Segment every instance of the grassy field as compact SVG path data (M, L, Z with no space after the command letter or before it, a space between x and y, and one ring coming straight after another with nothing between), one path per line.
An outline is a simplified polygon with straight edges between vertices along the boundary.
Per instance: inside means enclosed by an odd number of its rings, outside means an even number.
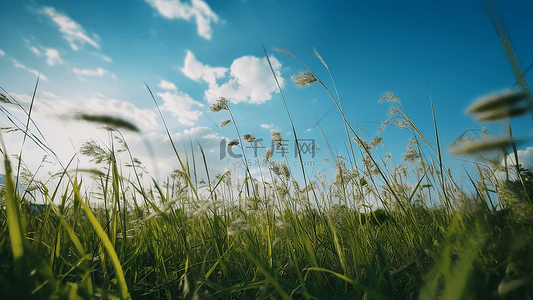
M81 114L74 117L106 127L111 138L108 146L88 141L79 152L94 161L94 168L81 170L68 165L45 182L38 181L21 167L23 156L14 161L2 144L5 173L0 214L0 292L4 299L364 299L533 299L533 172L514 165L501 165L503 154L516 154L517 139L513 139L510 124L508 137L492 138L484 134L476 141L461 135L452 149L452 153L478 156L477 173L468 183L475 192L471 195L461 190L442 161L442 151L435 122L435 136L426 139L407 115L396 96L387 92L380 101L391 101L392 109L383 126L399 127L412 133L402 164L387 168L375 149L386 142L378 138L368 142L358 135L327 86L310 71L292 77L295 85L321 84L336 104L343 119L350 155L346 157L336 156L336 175L334 179L308 178L303 168L288 168L288 161L272 161L267 149L264 172L273 180L253 179L245 158L241 166L247 175L242 181L233 173L209 174L204 152L198 149L203 162L190 162L185 154L174 151L179 166L161 182L141 180L150 176L131 155L120 130L138 131L135 125L113 117ZM482 120L503 120L529 112L526 102L531 93L521 76L516 80L521 89L488 96L472 105L469 112ZM222 97L210 109L215 112L227 113L240 141L235 147L237 152L254 139L253 134L241 134L226 99ZM36 198L45 200L46 205L40 214L30 209L30 202ZM18 102L7 94L1 94L3 113ZM197 184L194 170L205 169L207 178ZM121 166L117 159L118 153L127 153L132 160ZM275 145L281 135L273 131L271 138ZM380 208L371 208L369 203L376 201ZM27 134L29 126L17 129ZM132 178L122 175L132 169ZM87 185L97 186L91 191L86 190Z

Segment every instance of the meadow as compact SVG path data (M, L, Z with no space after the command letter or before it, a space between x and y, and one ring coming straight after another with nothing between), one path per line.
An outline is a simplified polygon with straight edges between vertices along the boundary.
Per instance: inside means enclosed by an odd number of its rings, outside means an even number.
M387 166L378 151L387 142L379 138L368 140L357 134L334 94L311 70L293 75L292 80L296 86L321 85L340 111L348 144L348 157L334 155L335 178L331 180L319 177L307 178L300 154L301 168L289 166L288 161L273 161L270 155L274 149L266 149L264 178L253 178L246 155L241 162L243 178L229 172L211 175L201 145L195 155L203 160L191 160L192 154L178 152L167 127L166 131L175 151L178 167L161 182L151 180L140 161L133 158L121 130L138 131L136 125L111 116L82 114L72 117L105 127L110 137L108 145L89 140L80 150L80 154L90 158L94 164L93 169L77 169L69 164L43 182L24 169L23 155L13 158L2 143L5 171L0 214L0 284L3 299L455 299L533 299L533 171L521 168L519 163L507 165L502 157L510 154L518 163L517 144L524 140L513 138L509 119L530 112L530 90L512 53L506 53L517 78L517 88L480 99L468 110L481 121L501 121L509 135L491 138L486 132L475 139L460 135L451 150L455 155L475 155L477 172L468 183L475 193L463 191L442 161L442 152L436 120L434 136L426 138L411 120L396 95L387 92L379 101L391 102L392 107L383 126L409 131L412 136L401 164ZM252 133L241 133L227 100L221 97L209 110L230 116L223 126L233 126L239 141L231 145L236 153L255 140ZM9 105L22 106L5 91L0 95L3 113L9 116ZM30 107L25 128L2 129L2 136L11 130L22 132L24 140L30 139L29 125L32 121ZM39 213L30 205L34 199L43 199L46 204ZM282 148L280 132L272 131L272 142ZM122 165L117 157L125 154L130 160ZM200 180L196 171L204 169L206 177ZM328 64L314 51L327 70ZM88 191L89 180L96 189ZM499 32L503 44L507 36ZM369 204L376 201L380 207L373 207ZM127 169L134 176L124 176Z

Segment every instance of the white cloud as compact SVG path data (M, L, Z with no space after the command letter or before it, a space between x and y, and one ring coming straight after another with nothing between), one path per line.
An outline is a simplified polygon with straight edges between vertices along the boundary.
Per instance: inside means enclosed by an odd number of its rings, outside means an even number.
M68 41L69 45L73 50L77 51L87 43L97 49L101 49L99 45L94 39L98 36L93 34L93 38L90 38L84 28L79 24L66 15L58 12L52 7L47 7L45 6L40 12L45 15L46 15L59 26L59 31L63 34L63 38Z
M171 112L172 115L178 118L178 120L181 124L192 126L197 119L202 115L202 112L197 110L191 110L193 105L200 107L204 107L203 104L194 100L187 94L176 90L171 92L169 91L162 93L157 93L157 95L163 99L164 103L160 108L163 110Z
M259 104L263 103L271 99L273 92L278 92L278 89L266 58L260 58L252 56L244 56L235 60L232 64L230 70L230 74L231 78L225 83L220 86L216 85L212 86L205 93L205 98L211 103L215 101L221 96L225 97L233 103L245 102ZM280 74L281 64L274 56L270 56L270 60L279 82L282 87L284 79Z
M89 69L81 69L73 68L73 71L76 75L81 76L100 76L100 77L105 75L109 72L108 71L104 69L99 67L99 68L93 70Z
M103 54L96 52L91 52L91 54L109 63L112 63L113 62L112 58Z
M17 60L13 58L12 58L15 67L18 68L25 70L35 75L40 77L40 79L44 80L48 80L48 79L45 75L41 73L36 70L28 68Z
M31 45L30 49L36 56L40 56L41 54L40 52L36 47L32 46Z
M527 169L532 168L533 168L533 147L529 147L524 150L519 150L517 151L518 157L518 161L521 166L522 167ZM515 153L512 153L507 156L507 164L510 165L516 165L514 154ZM502 161L502 166L504 163L504 161Z
M4 51L0 49L0 56L5 56L5 52Z
M193 18L195 19L199 35L205 39L210 40L212 35L211 22L218 23L219 19L218 15L213 12L207 3L202 0L191 0L190 4L181 2L180 0L144 0L148 3L155 9L156 9L161 16L168 19L182 19L190 22Z
M63 64L64 61L61 58L59 53L57 49L51 48L46 48L45 54L47 58L47 60L46 60L48 65L53 66L56 64Z
M61 58L58 50L54 48L47 48L42 46L37 43L38 48L32 45L32 43L29 39L24 37L23 39L26 45L35 55L39 57L44 53L44 54L47 58L47 64L51 66L53 66L56 64L61 64L64 62Z
M216 82L217 78L223 78L228 69L223 67L212 67L203 64L197 60L192 52L188 50L184 62L184 67L180 69L186 76L195 81L199 81L200 79L208 83L209 87L213 87L217 86Z
M261 124L261 128L265 129L269 129L273 128L273 125L271 124Z
M161 80L160 84L158 86L163 89L166 90L177 90L177 88L175 84L171 82L169 82L165 80Z
M205 93L205 99L212 103L222 96L228 99L233 103L244 102L259 104L271 99L271 93L279 91L266 58L260 58L252 56L244 56L234 60L230 68L230 74L231 78L225 83L220 86L216 83L218 78L224 78L228 69L221 67L212 67L203 64L197 60L192 52L188 50L184 63L184 67L180 69L186 76L193 80L197 81L201 79L209 85L209 89ZM281 64L274 56L270 56L270 60L280 84L283 86L284 79L280 74Z

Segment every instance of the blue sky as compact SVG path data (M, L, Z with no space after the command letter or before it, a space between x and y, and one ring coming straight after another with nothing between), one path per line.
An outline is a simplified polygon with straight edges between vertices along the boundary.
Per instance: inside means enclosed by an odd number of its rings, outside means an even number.
M466 130L487 128L491 135L501 136L502 123L479 124L463 112L476 98L511 87L515 81L495 31L481 1L350 1L334 3L330 1L221 1L135 0L131 1L3 1L0 6L0 86L28 108L38 73L40 78L33 117L51 147L64 162L68 161L84 142L92 138L108 142L107 133L89 124L64 120L66 116L77 110L115 115L133 122L141 128L141 134L123 132L135 157L139 157L152 172L160 175L178 166L145 82L152 90L182 155L190 155L190 144L201 143L208 157L208 164L212 172L223 172L240 160L229 157L220 160L220 142L237 138L234 128L215 126L229 118L228 112L209 113L209 106L220 96L227 97L241 134L250 132L268 148L271 130L279 130L288 143L289 157L294 157L294 139L285 108L264 55L263 45L267 50L279 80L299 138L314 139L320 149L314 158L306 154L304 161L313 161L306 169L310 177L323 170L332 177L332 166L322 161L331 157L315 120L324 117L319 123L334 153L346 155L346 138L341 116L336 109L327 113L335 104L318 83L304 89L295 87L290 80L291 76L307 69L290 55L272 50L276 47L290 51L306 64L334 91L329 75L312 50L317 50L329 66L347 119L361 130L361 136L369 141L376 136L380 123L386 120L391 104L377 102L388 91L399 97L406 112L431 143L435 141L428 91L430 87L446 165L460 174L468 158L450 156L447 150L456 138ZM532 1L495 1L524 70L533 62ZM378 147L379 155L390 155L395 164L401 164L411 134L405 130L388 127L382 134L386 148ZM23 157L31 170L36 170L45 152L29 142L25 147ZM512 121L515 136L528 137L532 134L530 115ZM533 166L533 144L529 142L520 147L524 165ZM5 137L9 151L18 154L21 144L20 135L10 134ZM156 155L152 160L144 145L144 141L150 141ZM5 106L21 117L20 109ZM2 126L10 126L9 121L2 116ZM247 156L253 158L253 149L247 148ZM253 168L254 176L259 176L259 168ZM275 153L273 159L281 160L280 153ZM260 149L257 154L262 158L265 149ZM531 79L531 71L525 77Z

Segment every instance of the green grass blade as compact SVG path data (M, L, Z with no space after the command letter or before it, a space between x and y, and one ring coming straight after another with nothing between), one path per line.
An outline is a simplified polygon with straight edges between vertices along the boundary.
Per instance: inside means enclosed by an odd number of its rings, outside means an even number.
M24 235L23 228L21 224L19 204L16 196L12 170L3 139L2 140L2 149L4 156L4 160L5 174L4 178L5 182L5 195L8 225L9 234L14 258L16 265L20 264L20 261L24 255L24 249L23 245Z
M83 201L81 197L80 192L77 186L73 184L73 191L76 195L76 199L78 199L84 210L86 215L90 222L97 235L101 240L104 247L107 251L111 259L112 264L115 270L117 280L119 288L121 299L131 299L129 294L127 285L121 265L116 252L112 243L93 213L89 206Z

